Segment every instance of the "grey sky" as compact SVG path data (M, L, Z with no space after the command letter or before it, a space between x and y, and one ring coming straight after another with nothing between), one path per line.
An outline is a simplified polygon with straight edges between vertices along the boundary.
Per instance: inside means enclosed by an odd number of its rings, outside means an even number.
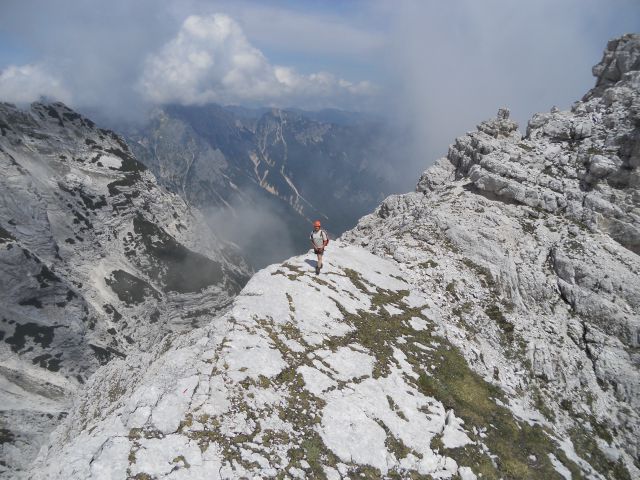
M447 145L479 121L495 114L499 106L508 106L522 126L533 113L556 105L565 109L594 84L589 69L598 61L608 39L623 33L640 30L640 2L634 0L538 0L531 2L508 0L453 0L290 1L118 0L107 2L95 0L3 0L0 18L0 100L29 101L41 94L58 97L77 108L102 110L113 116L131 117L142 113L148 105L159 102L194 103L213 102L255 105L299 106L305 108L335 107L381 112L400 129L408 129L411 148L401 154L400 168L418 172L446 151Z

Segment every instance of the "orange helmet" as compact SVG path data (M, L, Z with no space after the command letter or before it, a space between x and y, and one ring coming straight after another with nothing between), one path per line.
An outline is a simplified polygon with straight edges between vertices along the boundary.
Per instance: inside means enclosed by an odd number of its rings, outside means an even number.
M316 220L313 225L315 226L313 227L321 227L321 222L317 220Z

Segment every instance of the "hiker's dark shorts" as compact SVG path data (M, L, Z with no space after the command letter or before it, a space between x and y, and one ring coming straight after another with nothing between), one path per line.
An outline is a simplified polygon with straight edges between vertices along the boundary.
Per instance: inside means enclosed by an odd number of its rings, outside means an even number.
M324 248L314 248L314 253L317 254L322 255L324 251Z

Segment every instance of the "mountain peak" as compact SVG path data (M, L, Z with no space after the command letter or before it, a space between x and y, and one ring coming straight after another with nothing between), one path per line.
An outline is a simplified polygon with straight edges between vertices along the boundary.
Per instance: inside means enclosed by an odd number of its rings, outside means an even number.
M609 42L601 60L592 70L593 75L597 78L596 87L605 87L614 84L622 79L626 73L640 71L640 34L627 34Z

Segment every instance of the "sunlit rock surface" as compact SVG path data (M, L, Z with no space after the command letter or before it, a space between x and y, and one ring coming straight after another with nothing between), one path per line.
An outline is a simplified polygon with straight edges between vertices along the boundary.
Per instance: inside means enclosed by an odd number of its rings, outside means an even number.
M482 469L494 471L486 451L508 456L518 471L530 464L547 476L555 472L549 453L568 462L566 454L542 432L551 425L537 412L520 407L521 421L508 408L508 396L473 372L451 340L460 338L463 331L447 323L445 312L429 293L420 292L400 264L372 255L362 248L334 242L321 276L316 276L310 260L304 256L264 269L253 277L223 318L186 336L170 337L153 353L108 364L77 399L74 410L84 413L69 418L52 439L52 446L42 454L35 478L120 478L141 476L175 478L228 478L287 475L291 477L356 475L360 473L372 478L396 474L451 478L456 472L472 479L478 457ZM530 442L522 449L510 444L520 440ZM457 460L447 450L463 451ZM113 399L97 392L116 392ZM484 415L496 426L489 428Z
M639 478L640 411L638 206L640 35L610 42L601 64L594 69L598 85L569 111L535 115L523 137L505 111L455 142L449 153L421 177L416 193L392 196L339 241L330 243L322 273L316 277L311 254L263 269L253 277L223 316L187 334L170 334L151 351L114 360L99 370L75 399L73 411L56 430L29 473L30 478L341 478Z
M477 130L457 139L447 155L421 177L416 193L389 197L374 214L367 216L345 238L382 256L390 256L424 280L422 288L450 307L450 322L466 332L459 346L476 371L492 376L515 399L538 409L573 446L576 452L607 478L633 478L639 474L640 396L640 133L640 35L630 35L609 43L602 62L594 68L598 85L570 110L534 115L524 137L502 109L495 119L480 124Z

